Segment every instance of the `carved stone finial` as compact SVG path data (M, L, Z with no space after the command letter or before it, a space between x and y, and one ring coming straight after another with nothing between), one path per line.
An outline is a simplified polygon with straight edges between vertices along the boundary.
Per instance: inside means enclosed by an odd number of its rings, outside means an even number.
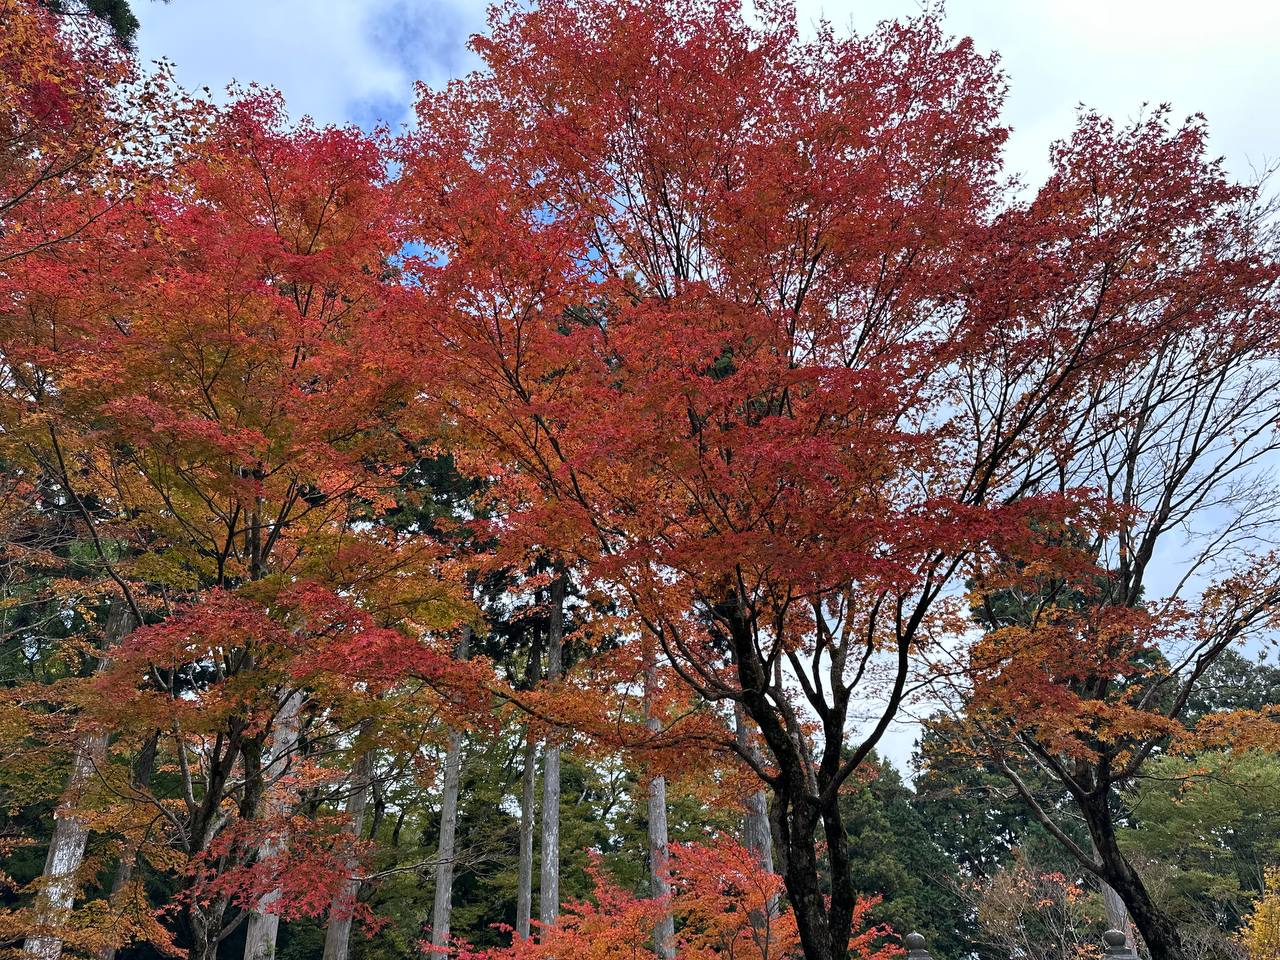
M908 949L907 960L932 960L931 956L926 948L926 940L919 932L911 932L904 938L904 942Z
M1108 956L1129 957L1135 956L1127 945L1127 938L1125 933L1116 929L1109 929L1102 935L1106 948L1105 952Z

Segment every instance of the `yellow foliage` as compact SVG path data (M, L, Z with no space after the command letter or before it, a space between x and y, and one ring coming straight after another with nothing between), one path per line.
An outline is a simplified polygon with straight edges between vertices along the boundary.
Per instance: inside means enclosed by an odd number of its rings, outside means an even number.
M1280 866L1267 869L1263 894L1255 904L1239 935L1239 940L1251 960L1280 960Z

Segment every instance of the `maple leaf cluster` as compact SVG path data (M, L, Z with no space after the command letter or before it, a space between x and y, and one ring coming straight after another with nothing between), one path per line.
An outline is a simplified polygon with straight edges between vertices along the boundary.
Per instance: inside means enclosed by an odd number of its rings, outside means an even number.
M735 843L724 841L672 845L670 867L673 893L666 899L640 898L611 881L597 857L588 871L593 885L592 900L566 904L566 915L555 928L544 929L538 939L517 939L510 948L476 951L461 943L455 947L458 960L537 960L554 957L569 960L603 960L647 955L654 925L663 913L670 910L682 921L675 955L693 960L733 957L748 960L783 960L802 956L794 916L778 907L784 889L780 877L762 870L754 853ZM849 955L860 960L893 960L903 954L886 926L868 921L879 898L861 899L855 914Z

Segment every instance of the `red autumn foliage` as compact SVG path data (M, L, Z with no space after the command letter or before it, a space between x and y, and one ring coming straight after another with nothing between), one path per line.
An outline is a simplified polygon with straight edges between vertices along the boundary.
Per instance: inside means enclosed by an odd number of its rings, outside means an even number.
M275 894L269 909L283 920L323 917L333 909L358 920L368 931L375 931L385 922L374 915L366 904L355 901L347 892L346 885L354 870L359 873L369 852L369 844L337 829L342 821L290 816L243 821L223 833L190 868L196 881L183 895L209 901L225 896L240 908L253 909L266 894ZM286 836L289 842L271 857L253 857L266 840Z
M960 662L974 735L1004 764L1015 747L1055 774L1085 814L1097 856L1055 833L1082 864L1120 891L1157 960L1181 955L1114 836L1110 795L1157 749L1275 741L1274 711L1216 715L1193 731L1180 718L1196 680L1221 650L1275 622L1276 557L1259 551L1191 603L1147 601L1142 578L1156 539L1233 482L1275 420L1278 260L1256 197L1207 156L1205 123L1156 109L1125 128L1088 112L1053 150L1048 180L1024 196L1003 182L1000 66L929 13L846 39L824 24L806 40L788 3L767 0L749 18L736 0L551 0L497 5L475 46L483 69L441 91L419 90L416 128L402 136L289 122L278 95L249 87L220 108L183 98L80 20L61 21L34 2L0 0L0 524L8 557L42 573L75 554L76 577L40 589L89 625L56 655L85 669L4 699L3 728L26 764L42 754L94 769L59 795L59 820L102 834L179 885L182 932L197 958L215 955L229 904L296 918L359 911L348 884L366 851L339 819L286 812L333 771L294 754L300 724L317 724L342 753L396 752L419 773L443 731L490 731L517 716L527 733L677 780L698 750L703 795L741 797L745 768L772 792L781 879L732 843L673 848L670 900L637 898L594 868L595 893L537 939L478 955L495 960L602 958L643 954L659 917L676 915L680 956L883 960L893 953L856 894L839 799L916 684ZM458 632L483 626L470 598L477 583L538 564L581 588L570 672L526 691L498 680L488 659L455 660ZM479 490L448 522L406 518L426 498L404 479L430 454L448 454ZM114 913L35 911L41 936L88 950ZM977 644L955 598L964 580L978 605L1013 596L1032 616L995 618ZM131 780L130 755L151 752L174 794ZM135 628L109 638L97 607L127 611ZM146 907L135 934L171 946ZM1190 484L1134 492L1155 475ZM508 593L546 587L541 573Z
M621 888L609 878L597 857L589 871L593 884L592 900L567 903L563 918L553 927L539 926L537 938L516 939L509 948L475 951L460 943L451 954L461 960L621 960L652 955L651 939L656 921L665 911L673 911L677 922L675 955L685 960L785 960L802 956L794 916L779 905L783 887L781 877L763 871L750 851L731 841L718 841L710 844L673 844L670 853L672 893L669 900L641 898ZM871 923L869 917L879 898L866 898L857 902L848 954L856 960L894 960L903 954L886 926Z

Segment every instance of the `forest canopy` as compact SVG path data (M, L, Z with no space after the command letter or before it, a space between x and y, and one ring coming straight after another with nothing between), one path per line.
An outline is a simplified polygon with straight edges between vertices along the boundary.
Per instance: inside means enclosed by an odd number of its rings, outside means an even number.
M411 124L367 130L292 119L279 92L253 85L197 95L134 55L128 4L0 0L0 954L17 958L335 960L445 956L466 960L894 960L924 942L937 958L1072 960L1132 949L1153 960L1277 960L1280 910L1280 532L1275 474L1280 422L1280 246L1267 182L1239 183L1208 150L1206 120L1151 107L1126 124L1082 108L1040 183L1017 183L1007 169L1002 66L932 9L858 34L800 28L790 4L710 0L548 0L499 3L472 43L479 69L438 89L419 85ZM884 758L885 733L907 716L922 720L912 770Z

